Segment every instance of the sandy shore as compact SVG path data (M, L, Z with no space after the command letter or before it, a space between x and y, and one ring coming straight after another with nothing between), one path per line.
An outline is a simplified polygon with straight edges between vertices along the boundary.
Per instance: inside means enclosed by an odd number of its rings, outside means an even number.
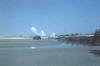
M13 39L11 40L16 39L32 39L32 37L0 37L0 40L9 39Z

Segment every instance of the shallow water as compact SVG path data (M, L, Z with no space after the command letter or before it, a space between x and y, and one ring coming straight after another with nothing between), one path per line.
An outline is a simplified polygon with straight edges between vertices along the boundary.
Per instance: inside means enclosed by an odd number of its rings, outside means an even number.
M63 48L73 48L84 47L81 45L75 45L63 43L54 45L41 46L36 46L24 47L12 47L0 48L0 50L28 50L41 49L41 50L44 49L50 49Z
M90 46L82 44L74 44L61 42L54 40L0 40L0 66L100 66L100 57L90 52L90 50L100 50L100 46Z

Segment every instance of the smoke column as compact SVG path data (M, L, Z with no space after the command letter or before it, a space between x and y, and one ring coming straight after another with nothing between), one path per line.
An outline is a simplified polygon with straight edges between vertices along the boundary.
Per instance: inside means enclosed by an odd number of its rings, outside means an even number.
M52 34L52 37L55 37L56 33L54 31Z
M41 36L46 36L46 35L42 29L41 32Z
M39 35L40 35L38 31L35 27L32 26L30 29L34 34Z

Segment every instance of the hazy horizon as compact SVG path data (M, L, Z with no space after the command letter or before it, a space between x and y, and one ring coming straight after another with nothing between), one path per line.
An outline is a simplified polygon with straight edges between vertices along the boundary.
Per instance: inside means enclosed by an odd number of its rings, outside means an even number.
M33 32L29 29L32 27L36 28L36 30L33 30L44 35L51 35L52 33L54 34L56 33L58 35L63 34L67 34L78 33L85 34L94 33L96 29L98 29L100 28L99 24L100 26L100 1L98 0L0 0L0 32L0 36L16 36L21 35L26 36L35 35L36 32Z

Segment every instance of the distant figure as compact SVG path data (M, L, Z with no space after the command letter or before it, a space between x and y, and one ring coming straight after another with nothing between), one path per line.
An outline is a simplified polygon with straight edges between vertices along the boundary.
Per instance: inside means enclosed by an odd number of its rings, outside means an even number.
M41 40L41 37L40 36L36 36L32 38L35 40Z

